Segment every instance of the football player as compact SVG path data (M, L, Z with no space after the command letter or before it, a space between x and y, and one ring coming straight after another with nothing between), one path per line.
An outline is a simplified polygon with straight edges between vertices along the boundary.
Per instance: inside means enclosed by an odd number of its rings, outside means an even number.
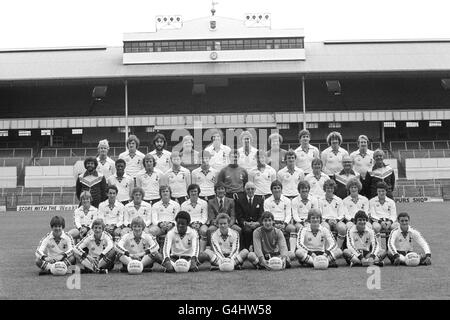
M378 242L372 229L368 227L367 222L369 219L368 215L360 209L354 216L355 225L347 230L347 249L344 250L343 255L350 267L357 265L361 265L365 266L374 264L380 266L384 265L383 261L386 256L386 252L381 247Z
M112 238L108 232L105 232L105 225L102 219L96 219L92 224L93 233L82 239L74 248L74 254L78 262L85 268L83 272L108 273L108 270L113 270L116 253L114 249L114 243Z
M339 146L342 144L343 140L342 136L339 132L333 131L328 135L326 140L329 147L323 151L322 151L321 155L321 159L323 163L323 169L324 173L330 176L330 178L335 174L340 172L343 169L342 164L342 160L343 156L349 156L348 151Z
M104 175L106 180L112 175L115 173L115 162L108 156L109 146L108 140L105 139L98 142L98 155L97 160L98 162L97 171L103 175Z
M165 136L161 133L157 133L153 139L152 143L155 148L154 150L149 153L154 157L154 158L156 162L155 168L159 169L160 171L164 173L168 170L170 169L171 165L171 152L170 152L164 148L167 146L167 142Z
M136 217L142 217L146 225L144 229L145 232L149 232L149 227L152 222L152 208L151 204L142 200L145 196L145 193L143 189L139 187L135 187L132 192L133 200L125 206L124 213L124 225L125 227L122 233L122 235L131 231L131 224L132 220Z
M125 160L126 164L125 173L131 177L134 181L134 185L131 186L132 189L135 185L135 181L138 173L144 169L143 162L144 154L138 150L140 143L138 137L134 135L130 135L127 140L127 150L119 155L119 159Z
M126 163L124 159L117 159L115 163L116 172L108 178L107 183L108 185L112 185L116 186L118 190L117 195L117 200L125 206L130 200L131 196L131 192L134 187L135 183L132 177L125 173Z
M144 200L152 205L160 200L160 194L159 192L160 184L163 174L159 169L155 168L155 159L151 154L147 154L144 158L144 164L145 172L141 172L138 176L136 180L136 185L144 190L145 194Z
M355 178L351 179L347 182L347 189L350 195L343 199L343 203L346 208L346 215L343 222L346 223L347 229L351 228L355 222L354 217L356 213L361 210L367 213L369 212L369 200L364 196L359 194L362 188L362 185L359 179ZM368 221L368 225L372 226Z
M35 253L36 259L36 264L41 270L39 275L50 274L50 269L55 262L62 261L69 267L70 265L74 264L75 260L73 253L73 249L74 245L72 237L64 231L65 225L65 221L63 217L59 216L54 216L50 222L51 232L46 235L40 242Z
M191 183L191 174L189 170L181 166L181 160L179 152L175 151L171 153L170 157L172 164L171 168L165 172L161 185L170 185L172 192L172 200L177 201L180 205L187 200L188 193L187 192L187 188Z
M180 211L180 206L177 201L171 200L171 191L169 186L164 185L160 187L160 192L161 200L156 203L152 206L152 224L149 229L149 231L151 234L159 239L159 243L164 242L163 240L166 236L167 232L175 226L175 218L176 214Z
M336 260L342 256L342 250L338 247L334 238L329 229L321 225L322 221L322 215L319 209L311 209L308 213L308 217L307 219L309 223L300 230L297 237L297 250L295 251L295 255L301 264L309 266L313 266L314 258L319 255L325 255L329 261L329 267L337 267Z
M241 269L242 264L248 258L249 251L246 249L239 251L240 246L239 241L239 233L229 227L231 219L226 213L220 213L217 217L217 222L219 229L214 232L211 237L212 250L206 249L203 256L206 256L208 261L210 261L213 270L219 266L225 258L231 259L235 265L235 269ZM256 263L257 261L253 259L252 263ZM201 263L203 260L199 257Z
M370 212L370 217L374 231L379 241L381 236L380 233L382 232L389 233L393 229L398 226L397 219L396 205L394 201L387 196L388 185L384 182L379 182L377 185L377 196L369 200Z
M263 150L259 150L256 152L257 162L257 166L251 168L248 172L249 177L249 181L253 182L256 187L255 195L264 197L266 199L271 196L271 192L270 187L271 183L276 180L276 173L275 169L270 166L266 164L266 154Z
M277 180L280 181L283 187L283 195L287 197L291 200L297 196L298 196L298 191L297 186L300 181L304 180L305 175L302 169L296 167L296 161L297 155L293 150L289 150L285 156L287 166L277 172Z
M200 187L195 184L191 184L188 188L189 199L184 202L181 206L181 211L185 211L189 213L191 220L190 227L197 231L200 237L200 252L202 252L206 249L207 241L207 237L208 227L206 223L208 219L208 204L206 201L199 198L200 191Z
M296 156L297 154L296 166L303 170L307 174L312 173L312 168L311 164L313 159L319 158L320 153L317 147L313 146L309 143L311 135L308 129L304 129L299 132L298 137L300 142L300 146L295 150Z
M138 216L131 221L131 227L132 231L123 236L115 246L115 249L118 256L123 265L122 272L127 271L128 264L133 260L137 260L141 262L145 270L150 270L155 262L162 264L162 256L159 252L159 246L155 238L150 234L143 231L146 225L142 217Z
M82 205L74 211L74 222L75 228L69 231L68 234L76 241L85 237L90 230L92 222L97 218L98 213L98 209L91 205L92 196L89 191L83 191L80 196L81 203Z
M312 172L305 176L305 180L309 182L310 188L310 194L318 198L323 197L325 194L323 188L325 181L330 180L330 177L326 174L322 172L323 165L322 160L315 158L311 161Z
M112 238L117 240L121 235L124 224L124 212L125 208L122 203L117 200L117 195L118 191L117 187L113 185L109 185L107 188L108 199L99 205L98 218L102 219L105 224L105 231L109 233L112 237Z
M299 182L298 186L299 196L298 196L292 200L292 209L293 221L295 224L296 229L295 238L296 242L297 235L301 228L307 224L307 220L308 212L312 209L319 209L319 204L318 199L309 193L310 189L311 188L307 180Z
M189 271L198 271L199 262L198 260L199 248L198 235L196 231L189 226L191 219L189 213L185 211L180 211L175 218L176 223L176 227L171 229L167 234L163 249L163 267L165 267L167 272L175 272L174 266L176 261L181 258L187 260L190 266Z
M431 265L431 251L429 245L420 233L420 232L413 228L409 225L410 217L408 213L402 211L398 216L399 227L393 230L390 235L388 242L388 256L392 263L395 265L405 264L405 257L407 253L413 252L412 239L420 245L424 252L421 256L420 265Z

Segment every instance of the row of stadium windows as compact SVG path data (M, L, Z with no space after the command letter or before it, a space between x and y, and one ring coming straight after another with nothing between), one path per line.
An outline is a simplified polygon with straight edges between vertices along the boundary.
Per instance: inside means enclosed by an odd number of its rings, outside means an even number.
M201 51L224 50L244 50L267 49L300 49L304 48L304 38L268 38L266 39L229 39L207 40L195 40L173 41L138 41L124 42L124 53L147 52L159 52L182 51Z

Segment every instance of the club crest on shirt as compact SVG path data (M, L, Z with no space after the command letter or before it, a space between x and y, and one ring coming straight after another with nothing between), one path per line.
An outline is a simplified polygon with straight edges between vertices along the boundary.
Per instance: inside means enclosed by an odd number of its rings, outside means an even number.
M190 239L189 238L187 243L189 247L190 246L192 245L192 240Z

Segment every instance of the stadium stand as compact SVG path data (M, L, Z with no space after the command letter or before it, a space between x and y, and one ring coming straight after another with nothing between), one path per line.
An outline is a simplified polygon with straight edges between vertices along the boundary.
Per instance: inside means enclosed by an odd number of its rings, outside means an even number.
M450 178L450 158L417 158L415 159L405 159L406 177L408 179L432 179L437 177L442 178Z
M25 168L25 188L34 187L49 187L60 186L73 187L75 184L75 180L73 176L73 166L29 166Z
M17 186L17 168L15 167L0 167L0 178L1 176L0 183L0 187L3 188L13 188Z
M31 158L33 155L33 150L30 148L0 148L0 158Z

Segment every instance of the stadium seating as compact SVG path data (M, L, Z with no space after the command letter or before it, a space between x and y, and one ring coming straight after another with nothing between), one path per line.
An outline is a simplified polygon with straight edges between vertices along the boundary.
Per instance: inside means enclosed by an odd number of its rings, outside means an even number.
M52 187L56 186L65 187L73 187L75 184L75 180L73 176L73 166L28 166L25 170L25 188L34 187Z
M3 188L15 188L17 185L17 168L15 167L0 167L0 187Z
M439 177L440 178L450 178L450 158L416 158L414 159L405 159L406 175L407 179L431 179Z

